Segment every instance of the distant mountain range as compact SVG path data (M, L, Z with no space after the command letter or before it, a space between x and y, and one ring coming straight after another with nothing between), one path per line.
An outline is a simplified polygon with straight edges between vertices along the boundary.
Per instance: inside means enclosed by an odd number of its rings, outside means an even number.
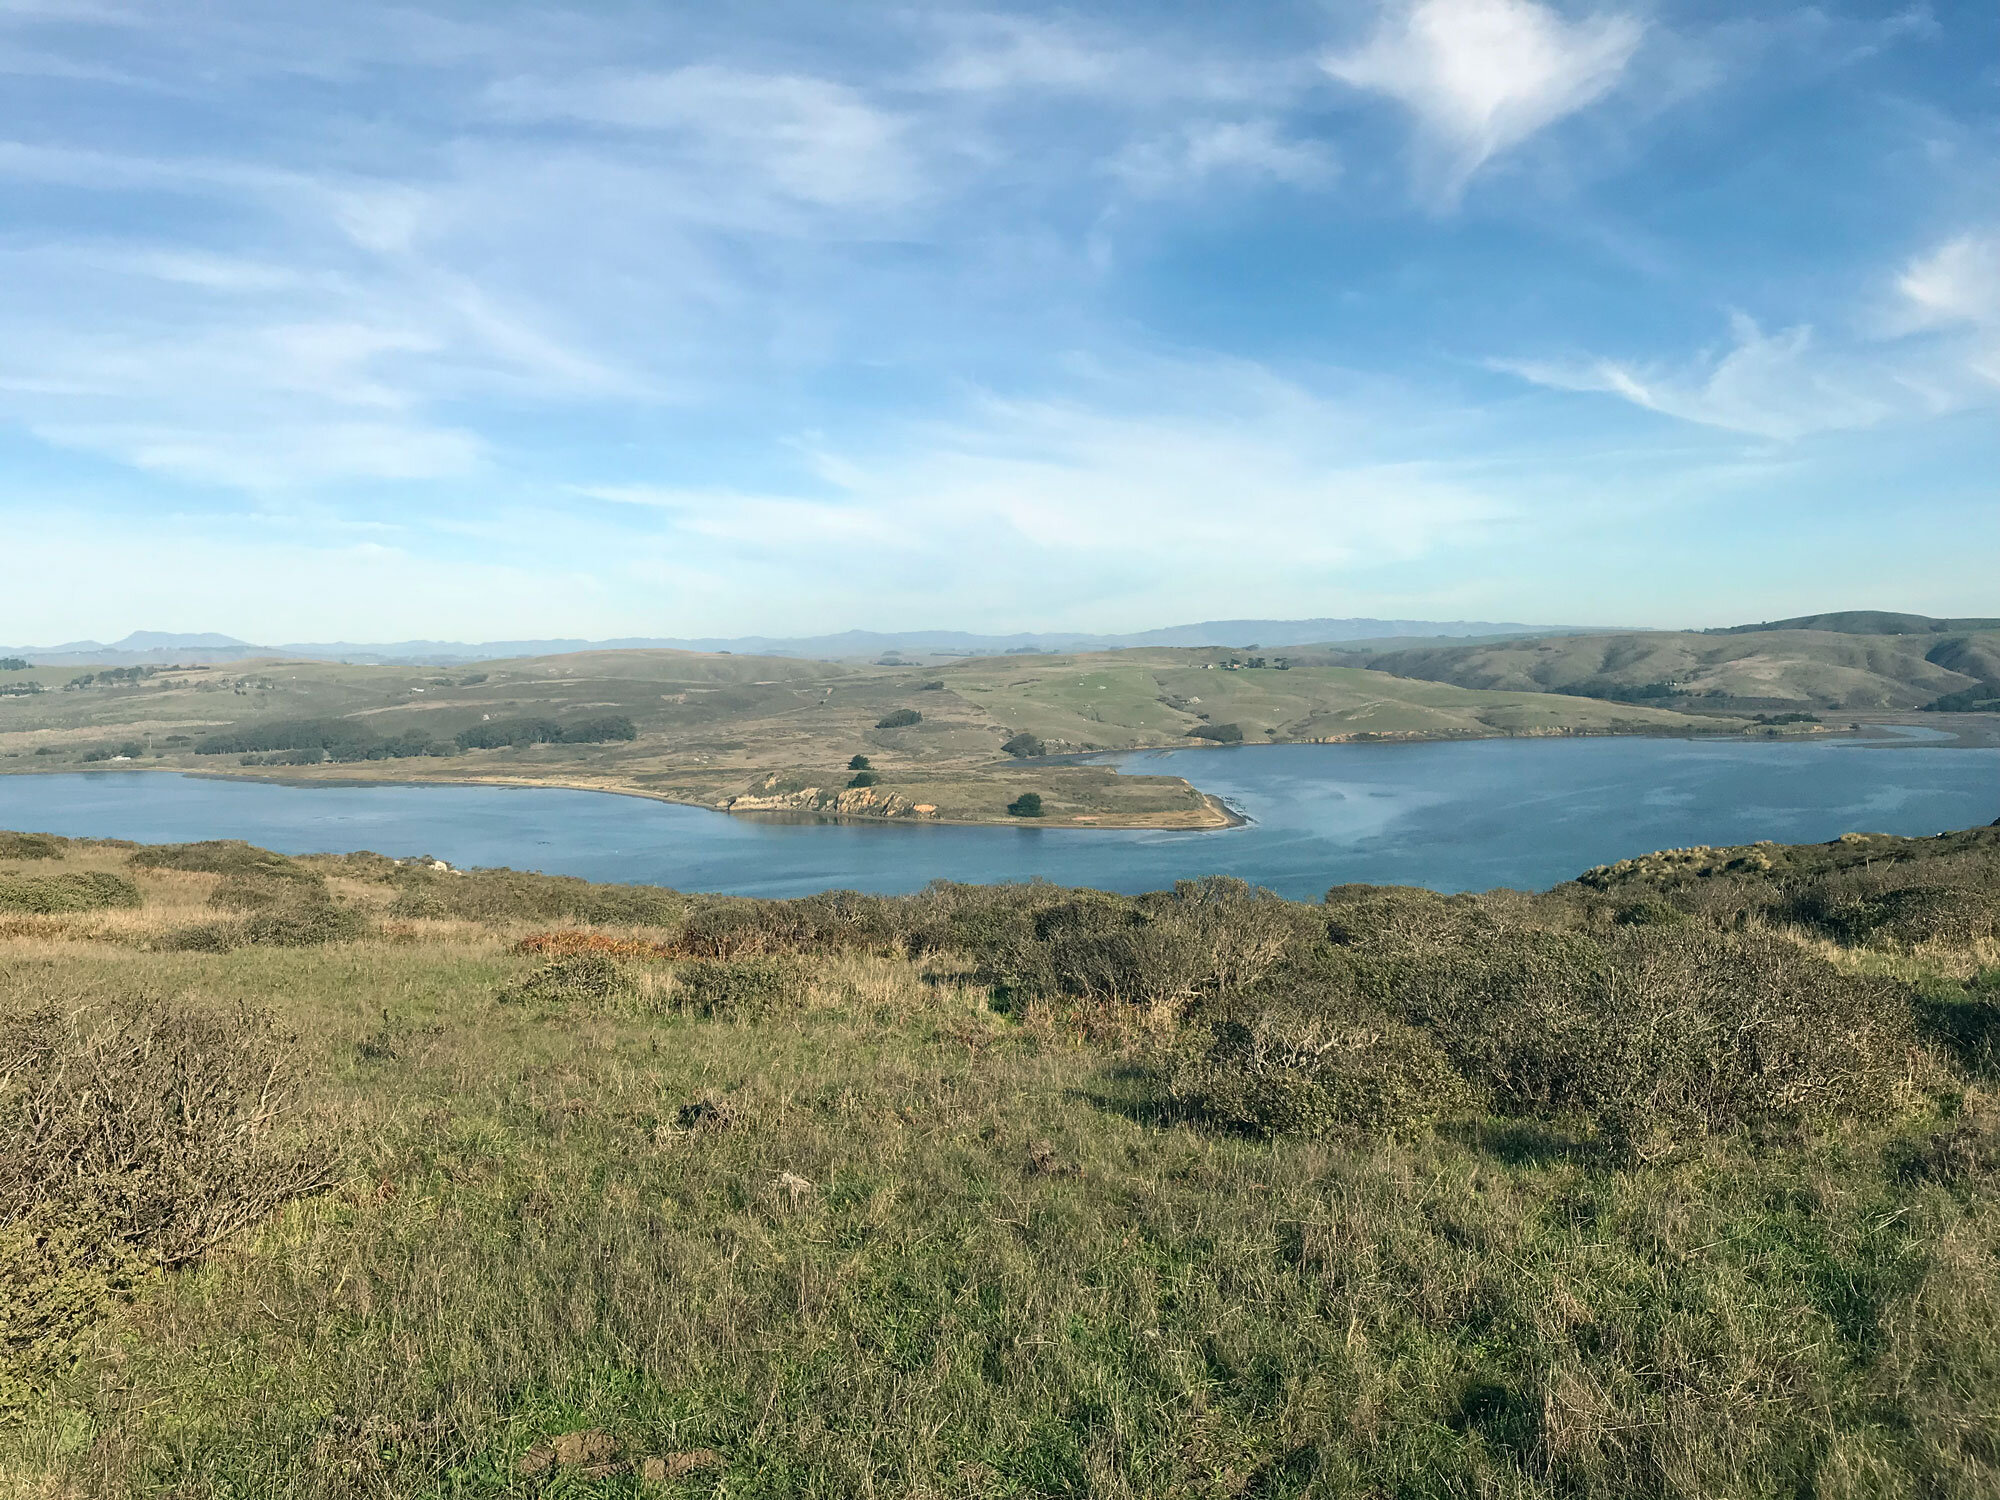
M280 655L358 663L444 665L595 650L666 649L843 660L905 654L925 656L1208 646L1280 648L1314 644L1412 638L1475 638L1578 633L1581 628L1498 622L1319 618L1303 620L1224 620L1109 635L1066 632L987 635L948 630L897 632L854 631L807 637L540 639L473 643L425 640L378 643L321 642L262 645L215 633L135 632L116 642L74 641L46 647L0 647L0 655L20 656L38 664L209 664Z

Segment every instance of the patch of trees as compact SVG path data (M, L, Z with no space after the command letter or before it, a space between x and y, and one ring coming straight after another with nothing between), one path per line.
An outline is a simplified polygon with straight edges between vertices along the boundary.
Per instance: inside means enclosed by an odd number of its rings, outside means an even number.
M261 762L269 764L308 764L320 761L364 761L452 754L450 742L439 743L423 730L413 729L387 737L354 720L336 719L271 721L208 737L194 747L197 754L267 755L273 752L314 752L297 758Z
M1773 726L1808 723L1817 724L1823 722L1818 716L1809 712L1796 711L1776 714L1758 714L1753 722L1760 725Z
M45 691L43 685L37 682L30 682L0 686L0 696L27 696L39 694Z
M122 668L108 668L96 672L82 674L65 684L64 691L85 689L95 685L115 686L135 684L157 675L163 669L152 666L134 666Z
M84 753L80 759L86 763L93 763L109 761L115 759L137 759L144 755L146 748L142 742L130 741L109 747L99 747Z
M1985 683L1950 694L1944 695L1923 706L1923 711L1938 712L1956 712L2000 710L2000 684Z
M875 727L879 729L893 729L914 726L922 721L922 713L913 709L898 709L878 719Z
M857 772L847 784L851 788L862 788L871 787L877 784L879 780L878 774L871 770L864 769Z
M1638 685L1622 684L1598 679L1554 687L1548 690L1556 693L1605 701L1645 703L1689 696L1687 691L1668 681L1657 681Z
M1216 725L1201 725L1187 732L1190 737L1202 739L1221 744L1234 744L1242 742L1243 734L1240 724L1232 723Z
M21 671L28 670L30 663L25 659L18 657L0 657L0 671Z
M1029 732L1024 731L1014 735L1003 743L1001 748L1004 753L1021 758L1039 757L1045 753L1045 746L1043 741Z
M1043 815L1043 801L1039 794L1034 792L1024 792L1006 807L1009 814L1018 817L1039 817Z
M460 731L455 738L460 750L484 749L541 744L581 744L636 740L638 731L634 722L626 716L609 716L564 724L548 718L526 718L485 722Z

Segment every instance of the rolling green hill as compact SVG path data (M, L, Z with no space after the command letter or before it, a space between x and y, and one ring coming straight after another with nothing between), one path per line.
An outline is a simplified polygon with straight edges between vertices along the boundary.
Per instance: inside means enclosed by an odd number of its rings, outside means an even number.
M1895 711L1919 708L1942 697L2000 680L2000 633L1926 633L1760 628L1728 632L1644 632L1523 639L1477 645L1349 655L1347 659L1377 671L1474 689L1548 692L1643 698L1662 706L1747 711Z

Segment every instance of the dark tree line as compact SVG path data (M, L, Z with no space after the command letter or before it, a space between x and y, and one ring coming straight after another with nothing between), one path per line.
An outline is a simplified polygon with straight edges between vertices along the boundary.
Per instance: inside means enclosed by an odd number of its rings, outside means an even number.
M196 747L196 754L236 754L262 757L260 764L300 764L446 756L469 750L551 743L578 744L633 740L638 730L630 718L614 716L578 721L565 725L549 719L533 718L488 722L468 727L449 740L436 739L423 729L413 728L385 736L352 719L289 720L256 724L207 738Z

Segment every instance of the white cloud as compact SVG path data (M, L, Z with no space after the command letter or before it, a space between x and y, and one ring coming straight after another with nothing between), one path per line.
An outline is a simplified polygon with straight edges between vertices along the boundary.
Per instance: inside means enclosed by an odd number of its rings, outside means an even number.
M1423 141L1427 184L1439 201L1452 201L1484 162L1602 98L1615 87L1643 37L1644 25L1629 16L1607 13L1568 23L1555 10L1530 0L1407 0L1385 13L1373 38L1356 51L1328 56L1323 64L1330 75L1352 86L1394 98L1416 115Z
M1338 174L1337 161L1331 149L1319 142L1289 138L1272 121L1207 121L1190 124L1169 135L1137 143L1114 160L1113 171L1140 192L1159 193L1201 184L1216 176L1261 177L1299 187L1321 186Z
M2000 231L1986 234L1964 234L1950 240L1910 264L1898 281L1898 288L1921 326L1950 326L1956 324L2000 327Z

